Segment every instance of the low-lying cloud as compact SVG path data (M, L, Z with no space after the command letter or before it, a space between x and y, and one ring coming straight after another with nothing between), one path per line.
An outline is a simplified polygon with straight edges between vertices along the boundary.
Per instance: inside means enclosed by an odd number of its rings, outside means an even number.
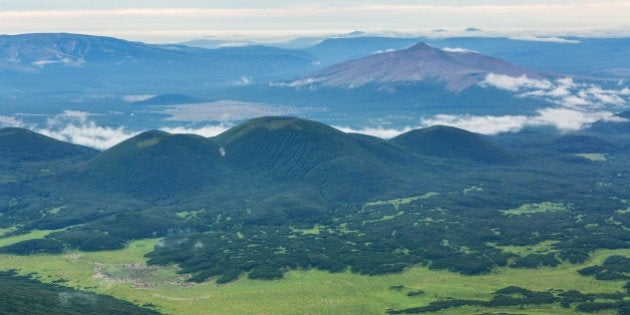
M619 86L619 89L608 89L592 83L576 82L571 78L567 77L555 80L530 78L525 75L514 77L499 74L489 73L484 80L479 83L481 87L492 87L518 93L516 95L523 98L538 98L565 108L578 109L585 110L591 108L596 108L613 107L622 108L630 102L630 88Z
M623 121L623 119L616 116L611 112L606 111L590 112L579 111L566 108L545 108L537 111L537 114L529 116L521 115L487 116L463 115L438 115L428 118L421 119L420 124L421 127L426 127L434 125L442 125L451 126L486 135L494 135L507 132L517 132L527 127L552 126L562 132L578 131L586 127L599 120L610 121Z
M321 112L326 110L325 108L309 107L299 107L276 105L261 103L227 100L221 100L213 102L190 104L185 104L165 107L167 108L160 112L169 116L166 120L171 121L194 122L217 121L222 122L240 120L256 117L265 116L297 115L309 112Z
M212 137L220 134L224 132L231 127L224 124L218 125L208 125L197 128L179 127L168 127L160 128L160 130L170 133L175 134L195 134L200 135L204 137Z
M477 51L468 49L460 47L453 47L455 48L449 47L446 47L442 48L442 50L447 52L464 53L480 53Z
M579 40L569 39L553 36L540 36L522 35L524 36L511 37L509 38L513 40L526 41L551 42L554 43L573 44L577 44L581 43Z
M11 116L6 116L0 115L0 128L11 127L26 127L26 124L21 120Z
M100 150L105 150L142 132L131 130L123 126L114 127L102 126L95 121L91 117L100 115L87 112L79 111L65 111L62 113L54 116L47 119L44 126L40 126L33 124L28 124L20 119L9 116L0 116L0 128L9 127L15 127L26 128L38 133L63 141L94 148ZM164 127L159 129L168 133L179 134L195 134L207 137L215 136L229 129L231 125L225 124L216 125L209 124L198 127Z
M397 136L403 133L413 130L415 128L407 127L397 129L393 128L375 127L368 127L356 129L350 127L340 126L332 126L341 131L348 133L352 133L363 134L385 139L389 139Z
M127 131L123 126L115 127L117 128L98 126L95 121L88 119L95 114L87 112L79 111L64 111L63 113L47 119L46 127L38 127L30 128L37 132L59 140L103 150L113 146L137 134L139 132Z

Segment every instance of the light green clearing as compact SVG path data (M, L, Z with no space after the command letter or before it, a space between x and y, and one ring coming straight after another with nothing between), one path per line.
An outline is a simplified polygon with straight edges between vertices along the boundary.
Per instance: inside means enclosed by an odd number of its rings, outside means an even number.
M0 247L6 246L26 240L42 238L51 233L57 231L62 231L60 230L34 230L27 234L8 237L0 237ZM12 231L12 229L5 229L0 232L5 231ZM0 233L1 235L5 233Z
M617 210L616 212L619 214L623 214L630 213L630 207L627 208L623 210Z
M159 143L161 140L161 138L157 137L153 137L155 138L148 139L143 141L136 144L138 148L146 148L154 145Z
M428 305L432 301L449 298L489 300L492 292L510 285L515 285L532 290L540 291L553 289L570 290L593 293L620 292L627 281L598 281L590 277L580 276L576 270L601 263L610 255L630 255L630 250L604 250L596 252L587 263L578 265L564 264L554 268L541 268L533 270L501 268L489 275L475 276L466 276L446 271L429 270L423 267L414 267L402 273L382 276L363 276L347 272L334 274L316 270L287 272L284 279L273 281L250 280L243 276L238 281L223 285L218 285L211 281L200 284L185 283L186 276L177 274L178 267L148 267L144 255L152 250L158 239L133 241L123 250L99 252L72 252L61 255L38 255L28 256L0 255L0 270L18 269L21 274L36 273L40 281L49 282L62 279L68 280L63 285L109 295L141 305L147 303L155 304L159 311L171 314L207 314L209 310L217 314L383 314L388 307L397 309ZM488 313L575 314L556 305L544 306L526 306L526 311L517 307L511 308L488 308L468 307L445 310L438 314ZM420 289L427 293L420 296L408 297L405 293ZM391 286L404 285L402 291L390 290ZM542 249L550 244L538 244Z
M382 201L378 201L366 203L362 208L363 211L367 207L383 205L390 205L394 206L397 211L400 205L408 204L417 200L426 199L439 195L439 193L435 192L429 192L421 196L417 196L402 198L394 199Z
M181 218L184 219L188 220L192 219L196 219L198 218L197 215L204 212L206 210L202 209L201 210L193 211L187 211L177 212L176 215Z
M463 191L464 194L467 194L475 192L482 192L483 190L483 188L478 186L470 186L472 187L465 188Z
M515 209L505 210L501 210L504 215L520 215L536 213L549 212L567 211L568 209L561 203L544 202L542 203L525 204Z
M0 228L0 238L9 233L13 232L18 229L14 227L10 227L12 228Z
M406 213L404 211L400 211L396 214L392 215L385 215L382 217L378 219L372 220L366 220L362 221L362 225L364 225L368 223L372 223L384 221L393 219L399 216L401 216Z
M591 161L595 161L602 162L607 161L605 154L595 153L578 153L580 154L575 154L576 156L581 157L587 159Z
M315 224L312 229L299 229L292 227L290 227L291 231L294 233L299 233L303 235L319 235L321 226L319 224Z
M60 206L62 207L55 207L42 211L41 212L42 217L45 217L51 215L55 215L59 214L62 209L66 207L64 206Z
M559 242L554 240L549 240L530 246L498 246L492 243L488 243L488 245L500 249L505 252L509 252L518 255L522 257L532 254L544 254L548 253L557 252L553 247L554 243L555 244Z

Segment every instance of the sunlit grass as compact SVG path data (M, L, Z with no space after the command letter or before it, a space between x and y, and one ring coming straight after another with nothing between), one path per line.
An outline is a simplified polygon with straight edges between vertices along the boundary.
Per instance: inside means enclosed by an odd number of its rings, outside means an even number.
M449 298L489 300L493 292L506 286L515 285L531 290L540 291L553 289L570 290L593 293L622 291L623 281L598 281L590 277L580 276L576 271L584 267L602 263L608 256L616 254L630 255L630 250L609 250L596 252L587 263L578 265L564 264L554 268L524 269L502 268L491 274L479 276L466 276L446 271L432 270L422 267L414 267L402 273L382 276L366 276L349 273L330 273L316 270L287 272L284 279L273 281L250 280L243 276L238 281L220 286L211 281L200 284L185 283L186 276L177 274L178 269L174 267L145 268L147 259L143 256L152 250L158 239L133 241L128 247L122 250L99 252L72 252L61 255L40 255L26 256L0 255L0 270L18 269L21 274L35 273L41 281L50 282L61 279L67 280L64 285L110 295L141 305L147 303L155 305L159 311L177 314L206 314L210 311L219 314L383 314L387 308L407 308L427 305L433 301ZM468 307L438 312L444 314L515 312L531 314L570 314L574 312L554 305L519 308L490 308ZM542 243L522 252L546 249L551 243ZM409 297L406 293L413 290L423 290L425 294ZM404 289L392 291L391 286L400 286Z
M575 154L575 155L589 160L592 161L603 162L608 160L604 154L596 153L581 153L579 154Z
M540 203L526 204L515 209L502 210L503 214L508 215L520 215L536 213L550 212L567 211L568 209L561 203L545 202Z
M552 252L556 252L557 250L553 248L554 243L555 244L559 242L555 240L548 240L534 245L522 246L499 246L492 244L487 244L500 249L505 252L509 252L521 256L526 256L532 254L544 254Z

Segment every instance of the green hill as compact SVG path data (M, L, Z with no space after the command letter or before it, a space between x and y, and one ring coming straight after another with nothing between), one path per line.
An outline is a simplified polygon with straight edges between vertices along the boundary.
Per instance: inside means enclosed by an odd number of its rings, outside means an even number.
M163 198L183 193L188 194L205 187L214 185L220 177L220 157L219 148L211 141L200 136L192 135L174 135L159 131L148 131L121 143L107 150L88 162L81 171L82 179L91 185L109 191L126 193L145 198Z
M509 159L507 154L494 144L478 135L465 130L446 126L434 126L428 128L413 130L395 137L391 141L400 145L418 154L458 160L469 160L486 163L503 162Z
M98 151L93 149L61 141L21 128L2 128L0 131L0 161L6 161L21 162L44 161L56 160L70 158L89 158L96 155Z
M608 141L596 136L584 135L565 135L556 139L554 142L556 149L562 152L573 153L606 153L616 151L615 145Z

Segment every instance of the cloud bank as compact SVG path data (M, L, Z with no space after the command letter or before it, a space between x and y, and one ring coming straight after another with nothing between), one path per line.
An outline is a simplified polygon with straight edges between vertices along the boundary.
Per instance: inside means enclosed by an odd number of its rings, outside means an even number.
M551 1L535 4L520 4L495 1L458 2L454 1L433 1L420 4L415 1L374 1L368 4L362 1L317 1L234 1L230 4L216 1L196 1L192 3L166 2L129 1L124 4L114 5L106 1L102 4L60 1L31 1L26 4L18 4L25 1L3 1L4 10L0 10L3 32L11 34L48 31L99 34L155 42L178 41L200 36L235 34L262 35L329 33L336 33L360 29L369 31L388 30L405 32L409 30L456 29L463 30L471 26L497 32L508 30L575 31L594 29L618 29L627 33L628 14L630 3L622 1ZM545 37L537 40L561 40L554 37Z
M530 36L525 35L525 36L510 37L511 40L527 41L550 42L555 43L572 44L576 44L581 43L581 41L572 39L567 39L560 37L552 36L546 37Z
M528 97L539 98L562 107L583 110L590 108L616 107L621 108L630 102L630 88L619 86L619 89L607 89L595 84L589 83L576 82L570 77L563 78L553 81L546 79L537 79L529 78L525 75L518 77L512 77L505 75L491 73L486 76L485 80L479 83L483 87L493 87L513 92L517 92L517 97Z
M89 117L99 116L88 112L67 110L60 114L54 116L47 119L45 126L30 125L17 118L9 116L0 116L0 128L9 127L15 127L26 128L38 133L63 141L94 148L100 150L105 150L142 132L129 130L123 126L113 127L102 126ZM160 128L160 130L170 133L177 134L195 134L207 137L215 136L229 129L231 126L227 124L223 124L215 125L210 124L194 128L188 127L168 127Z
M229 100L221 100L219 101L205 103L187 104L168 106L160 113L170 116L165 120L172 121L193 122L216 121L228 121L241 120L255 117L266 116L297 115L310 112L322 112L327 110L325 108L311 107L299 107L275 105L262 103L249 102Z

